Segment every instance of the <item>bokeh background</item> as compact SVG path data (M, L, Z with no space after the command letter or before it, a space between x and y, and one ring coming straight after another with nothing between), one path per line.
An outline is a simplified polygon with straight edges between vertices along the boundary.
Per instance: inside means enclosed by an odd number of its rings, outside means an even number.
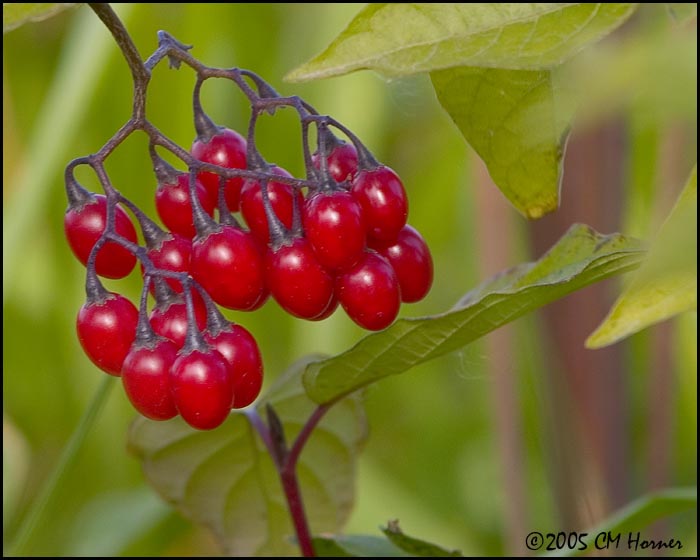
M356 507L346 532L373 534L390 519L399 519L405 532L472 554L524 553L524 535L531 531L583 530L650 489L697 484L697 320L695 312L664 323L605 350L584 350L583 340L603 318L621 285L615 280L589 288L497 332L478 343L369 388L366 401L371 433L360 462ZM446 311L468 290L497 271L541 255L576 220L600 230L651 237L672 205L695 161L697 148L696 21L676 22L663 5L646 5L621 29L571 66L574 78L590 88L568 147L561 211L530 224L511 208L437 102L426 75L391 81L369 72L305 84L284 83L283 75L321 50L359 10L361 4L184 4L115 4L143 56L156 49L156 31L162 28L193 47L193 55L211 66L240 66L256 71L284 94L299 94L321 111L343 122L404 179L411 203L409 221L422 232L434 252L436 277L432 293L421 303L403 306L402 315L415 316ZM63 168L70 159L96 151L130 116L131 78L114 42L91 11L83 6L5 34L3 41L3 538L7 546L103 377L82 353L74 332L75 316L84 299L84 269L72 256L63 236ZM27 552L36 555L217 555L212 537L163 504L145 484L137 460L126 451L126 429L135 415L122 391L115 389L33 535ZM364 335L341 311L319 324L291 319L271 301L254 314L228 314L255 334L265 358L267 384L299 357L310 352L338 353ZM162 63L153 74L148 107L150 120L186 148L194 138L191 103L194 75L187 67L175 72ZM146 137L135 135L108 160L107 169L117 187L153 217L155 181L148 159ZM302 166L299 128L291 111L263 121L258 140L264 156L300 177ZM203 92L204 107L218 123L244 131L249 110L242 95L228 83L207 83ZM696 512L672 517L642 533L649 537L682 539L684 556L697 550ZM135 271L128 279L107 284L136 300L141 284ZM96 189L95 181L87 174L78 180Z

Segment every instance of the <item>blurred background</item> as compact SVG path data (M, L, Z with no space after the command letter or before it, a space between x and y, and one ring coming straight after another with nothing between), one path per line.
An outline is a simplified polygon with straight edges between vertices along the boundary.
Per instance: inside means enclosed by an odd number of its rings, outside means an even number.
M650 489L697 484L697 317L688 313L604 350L585 350L583 341L604 317L621 286L616 279L583 290L460 351L377 383L366 393L371 435L360 461L356 508L346 529L348 533L378 534L377 527L397 517L406 532L473 555L524 553L524 535L531 531L583 530ZM530 224L508 204L437 102L427 75L391 81L369 72L305 84L285 84L282 76L321 50L359 10L361 4L184 4L115 4L143 57L156 49L156 32L161 28L193 47L192 54L208 65L249 67L284 94L297 94L345 124L402 177L410 198L409 222L421 231L433 251L436 275L432 293L421 303L402 306L403 316L444 312L477 283L509 266L539 257L574 222L584 222L604 233L617 231L650 239L670 209L695 162L697 146L697 87L696 20L677 22L663 5L646 5L621 29L571 65L572 77L588 89L568 147L560 211ZM7 546L104 375L82 353L74 331L75 316L84 299L84 269L73 257L63 237L63 168L70 159L96 151L130 117L131 77L111 36L88 8L79 6L47 21L25 25L3 37L3 538ZM213 539L164 505L145 484L137 460L126 451L126 430L135 413L120 389L114 391L32 537L30 555L217 555ZM308 352L340 353L364 335L341 311L320 324L292 319L271 301L254 314L228 314L252 331L262 348L268 384L293 361ZM152 122L183 147L194 140L191 105L194 75L187 67L175 72L162 63L153 74L147 111ZM148 159L146 136L135 135L106 164L115 186L153 217L155 181ZM258 135L263 156L300 176L303 167L298 123L289 111L264 119ZM202 94L205 109L219 123L244 132L250 111L243 97L231 84L207 82ZM684 556L697 549L696 512L671 518L649 530L649 537L682 539ZM136 300L141 285L136 271L127 279L106 284ZM88 174L78 177L87 187L98 188Z

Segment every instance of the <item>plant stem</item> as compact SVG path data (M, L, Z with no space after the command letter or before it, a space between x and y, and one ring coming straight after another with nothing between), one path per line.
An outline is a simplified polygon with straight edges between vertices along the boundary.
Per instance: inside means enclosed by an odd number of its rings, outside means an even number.
M311 534L304 508L303 502L295 469L289 469L285 468L280 473L280 478L289 510L294 526L298 543L303 557L315 557L316 555L313 547Z
M312 537L304 507L296 470L299 457L312 432L335 401L317 407L306 421L288 452L281 457L276 449L270 427L264 423L255 408L245 413L247 417L262 439L275 463L280 479L301 552L304 557L316 557L312 542Z
M9 555L17 556L22 554L41 519L56 490L68 469L72 466L83 443L106 401L110 390L114 384L115 377L105 375L90 403L66 445L56 466L29 510L18 530L14 541L10 549Z
M304 557L316 557L312 542L312 538L304 508L302 496L300 491L296 469L299 456L314 429L330 407L330 404L318 406L307 420L290 449L279 473L288 506L294 525L298 543Z

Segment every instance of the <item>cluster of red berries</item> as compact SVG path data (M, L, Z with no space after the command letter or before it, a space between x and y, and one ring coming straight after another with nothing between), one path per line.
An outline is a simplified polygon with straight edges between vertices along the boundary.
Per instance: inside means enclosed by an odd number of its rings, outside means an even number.
M312 156L306 145L307 180L294 179L288 172L263 160L254 145L254 117L247 140L233 130L217 126L200 110L198 85L195 90L195 123L198 135L187 157L188 172L179 172L159 156L152 138L150 153L158 183L155 199L157 212L166 230L161 228L111 185L101 164L90 157L72 161L65 174L69 205L64 222L66 237L75 255L87 268L87 300L78 315L77 332L84 351L97 366L111 375L121 376L126 393L136 409L149 419L166 420L179 414L196 429L213 429L223 422L232 408L246 407L256 399L262 385L263 367L258 345L248 330L225 319L216 305L245 312L260 308L271 295L284 310L297 317L316 321L329 317L341 304L351 319L369 331L387 328L397 316L401 302L416 302L428 294L433 274L430 251L420 234L407 223L408 205L405 189L395 171L378 163L353 135L351 143L340 141L323 121L317 124L318 149ZM116 279L129 275L139 260L144 282L139 310L124 296L106 291L97 276ZM95 168L106 194L89 193L75 181L73 167L86 163ZM135 216L145 244L141 247L134 224L125 207ZM149 292L156 300L149 314ZM239 212L247 230L233 215Z

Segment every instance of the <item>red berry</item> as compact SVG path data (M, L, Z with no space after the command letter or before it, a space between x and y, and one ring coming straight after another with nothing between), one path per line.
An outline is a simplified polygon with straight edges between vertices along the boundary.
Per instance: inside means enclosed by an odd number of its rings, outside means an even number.
M241 191L240 204L241 212L253 235L266 245L270 242L268 222L263 205L261 185L257 180L245 180ZM303 197L300 191L287 184L275 181L270 181L267 186L268 196L274 213L287 228L291 228L293 216L293 199L297 198L298 206L300 212L303 204ZM287 177L292 177L289 173L283 169L275 166L270 170L274 174Z
M430 251L425 241L418 231L410 225L406 225L400 232L396 241L392 242L371 241L369 246L387 259L396 273L400 287L402 301L409 303L416 302L424 298L429 291L433 280L433 263Z
M128 299L118 294L110 293L104 301L87 302L81 307L77 319L77 335L83 349L92 362L108 374L119 376L125 359L134 341L138 319L138 310Z
M158 245L148 250L147 255L151 260L154 266L159 269L175 272L189 273L192 248L192 243L190 239L177 234L170 234L158 244ZM176 293L183 293L183 288L181 282L175 279L165 278L167 283ZM151 283L151 293L154 293L154 287Z
M85 204L69 207L64 217L64 230L69 244L74 254L82 264L86 265L93 247L106 228L107 214L107 198L103 195L95 194L89 202ZM131 272L136 263L136 257L123 247L111 241L104 244L98 253L95 263L95 270L98 275L109 278L123 278ZM115 209L115 232L133 243L138 243L136 231L132 222L128 215L118 204Z
M179 354L172 366L170 372L170 383L175 404L179 412L187 423L196 429L205 430L214 429L224 422L228 416L233 400L233 386L232 377L227 363L220 353L214 350L207 352L195 350L185 354Z
M227 128L223 128L207 142L197 138L192 146L191 151L193 156L203 162L212 164L231 169L245 169L247 165L246 160L247 142L239 133ZM239 200L241 188L243 182L242 178L237 177L226 180L224 194L229 210L235 213L239 208ZM208 172L201 172L197 176L206 189L209 199L213 205L217 204L220 179L216 173Z
M196 232L193 220L193 215L189 187L189 174L182 174L177 176L177 182L173 184L164 183L159 185L156 192L156 210L164 225L171 231L190 239L195 236ZM206 213L212 216L216 203L209 198L205 189L198 180L195 186L198 199Z
M166 420L178 415L170 388L169 372L177 356L177 347L170 341L161 337L150 343L144 344L135 343L125 358L122 368L122 379L125 391L130 401L137 411L146 417L155 420Z
M239 325L232 325L226 329L221 331L215 336L205 332L205 340L217 351L222 355L228 364L233 381L233 390L234 396L232 408L242 408L252 403L257 397L261 390L263 379L263 367L262 358L257 343L252 335L243 327Z
M399 178L395 172L385 165L375 169L362 171L357 174L352 182L351 192L360 203L363 210L368 236L381 240L394 241L403 227L406 223L408 212L408 202L405 190Z
M361 261L349 271L339 276L336 281L337 294L341 304L350 318L363 328L370 330L380 330L389 326L397 316L400 306L400 290L396 275L390 264L381 256L371 251L367 251Z
M334 294L326 309L322 313L314 317L310 320L316 321L320 321L325 319L331 316L339 306L339 300L334 290Z
M311 320L326 311L334 293L334 278L319 262L309 242L304 238L295 238L291 245L284 245L275 251L269 249L266 259L266 275L268 286L272 295L282 308L294 316Z
M352 195L344 191L337 191L328 193L320 192L313 195L304 202L303 221L305 235L313 247L319 261L324 267L335 271L349 268L355 264L362 256L365 246L366 235L362 209L359 203Z
M358 169L358 159L357 152L353 144L345 142L341 142L335 146L327 158L328 165L328 169L333 179L339 183L353 178ZM313 154L312 158L313 164L317 169L320 169L320 155L318 152Z
M184 296L177 296L155 307L149 316L149 320L154 331L160 336L168 339L173 342L178 350L184 345L188 324L186 306ZM193 291L193 302L197 326L200 331L206 327L207 318L206 307L202 298L196 291Z
M265 284L263 257L254 238L250 233L231 226L224 226L218 231L210 234L203 238L197 238L194 243L191 264L192 274L215 302L227 308L241 310L251 310L261 306L267 296Z

